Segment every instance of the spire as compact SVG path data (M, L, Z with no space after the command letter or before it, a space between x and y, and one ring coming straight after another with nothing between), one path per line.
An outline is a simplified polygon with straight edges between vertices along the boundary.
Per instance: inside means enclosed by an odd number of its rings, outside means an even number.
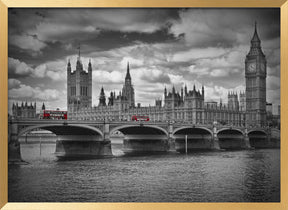
M126 81L127 79L131 80L130 71L129 62L127 62L127 71L125 79Z
M251 43L254 42L259 42L260 44L260 40L257 32L257 23L255 20L255 26L253 38L251 39Z
M103 86L102 86L99 99L99 106L106 106L106 99Z
M93 70L92 69L91 59L89 59L88 68L88 72Z
M252 36L250 50L248 54L248 56L256 56L258 55L265 56L262 51L261 46L261 41L258 35L257 28L257 22L255 22L254 33L253 38Z
M45 110L45 106L44 101L42 105L42 110Z
M77 48L78 50L78 60L80 60L80 43L79 43Z

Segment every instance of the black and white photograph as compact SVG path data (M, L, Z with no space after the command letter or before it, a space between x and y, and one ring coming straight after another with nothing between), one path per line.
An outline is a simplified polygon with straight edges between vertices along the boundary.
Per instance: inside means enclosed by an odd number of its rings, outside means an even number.
M18 8L8 8L8 202L184 202L188 203L205 202L280 202L280 112L280 8L274 8Z

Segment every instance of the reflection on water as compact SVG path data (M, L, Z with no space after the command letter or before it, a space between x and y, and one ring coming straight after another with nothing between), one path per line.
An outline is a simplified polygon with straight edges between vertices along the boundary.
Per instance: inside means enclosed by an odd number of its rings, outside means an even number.
M123 156L121 149L121 144L113 144L113 154L117 157L102 159L57 162L53 154L55 150L55 143L48 143L21 144L22 157L31 164L16 166L9 166L8 202L18 201L45 202L53 201L59 202L166 202L280 202L280 150L274 149L236 151L202 152L185 155L174 153L163 155L128 157Z

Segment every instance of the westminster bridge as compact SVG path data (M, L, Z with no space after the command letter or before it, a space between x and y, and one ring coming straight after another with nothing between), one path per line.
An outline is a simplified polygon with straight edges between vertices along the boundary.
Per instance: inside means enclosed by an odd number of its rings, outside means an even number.
M21 160L19 137L24 134L36 129L42 129L50 131L57 135L55 155L59 158L86 158L95 157L112 156L110 136L117 130L124 134L123 145L123 151L126 153L161 153L175 150L179 152L189 152L195 150L243 149L273 147L279 147L280 143L280 131L275 129L257 127L249 128L226 125L210 124L211 125L184 123L167 122L125 121L112 122L102 121L61 120L20 119L10 119L8 125L8 146L9 160L14 161Z

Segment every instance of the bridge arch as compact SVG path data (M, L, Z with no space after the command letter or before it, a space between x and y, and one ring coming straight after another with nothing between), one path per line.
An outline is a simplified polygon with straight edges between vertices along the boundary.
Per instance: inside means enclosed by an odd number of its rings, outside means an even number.
M103 137L103 134L101 130L95 127L90 126L86 125L68 124L70 125L57 125L44 124L40 125L35 125L26 127L20 130L19 129L18 136L20 136L27 132L37 128L47 130L52 132L57 135L79 135L83 134L88 135L98 135L102 137Z
M213 131L205 127L199 127L187 126L183 126L185 127L180 127L176 129L173 131L173 135L176 134L178 133L176 132L187 129L193 129L197 130L201 131L199 130L204 130L211 134L212 135L213 135Z
M267 132L261 129L254 129L249 131L248 130L248 135L250 146L256 148L265 148L269 146L268 137L268 136Z
M266 135L267 135L267 132L265 130L261 129L253 129L248 131L248 135L252 133L258 132L256 133L262 133Z
M188 152L192 152L196 150L209 150L213 148L213 131L205 127L185 126L178 128L173 131L173 136L175 140L175 148L177 152L183 153L187 151Z
M170 147L168 139L168 132L164 128L152 125L122 125L111 129L110 134L111 134L117 130L123 133L124 134L123 145L123 149L122 149L125 154L137 154L137 155L145 153L161 153L166 152L168 151Z
M144 126L138 125L121 125L123 126L118 126L110 130L110 134L111 134L117 130L121 132L125 135L130 134L143 134L138 132L143 131L141 132L145 131L152 132L152 134L164 135L168 136L168 131L161 127L150 125L142 125Z
M232 131L237 131L243 135L245 135L244 131L241 130L237 128L223 128L217 131L217 135L222 132L224 132L229 131L227 130L234 132Z
M245 147L245 135L243 131L239 129L235 128L222 128L224 129L220 129L217 133L217 137L219 141L219 145L221 149L235 150L236 149L244 149Z

